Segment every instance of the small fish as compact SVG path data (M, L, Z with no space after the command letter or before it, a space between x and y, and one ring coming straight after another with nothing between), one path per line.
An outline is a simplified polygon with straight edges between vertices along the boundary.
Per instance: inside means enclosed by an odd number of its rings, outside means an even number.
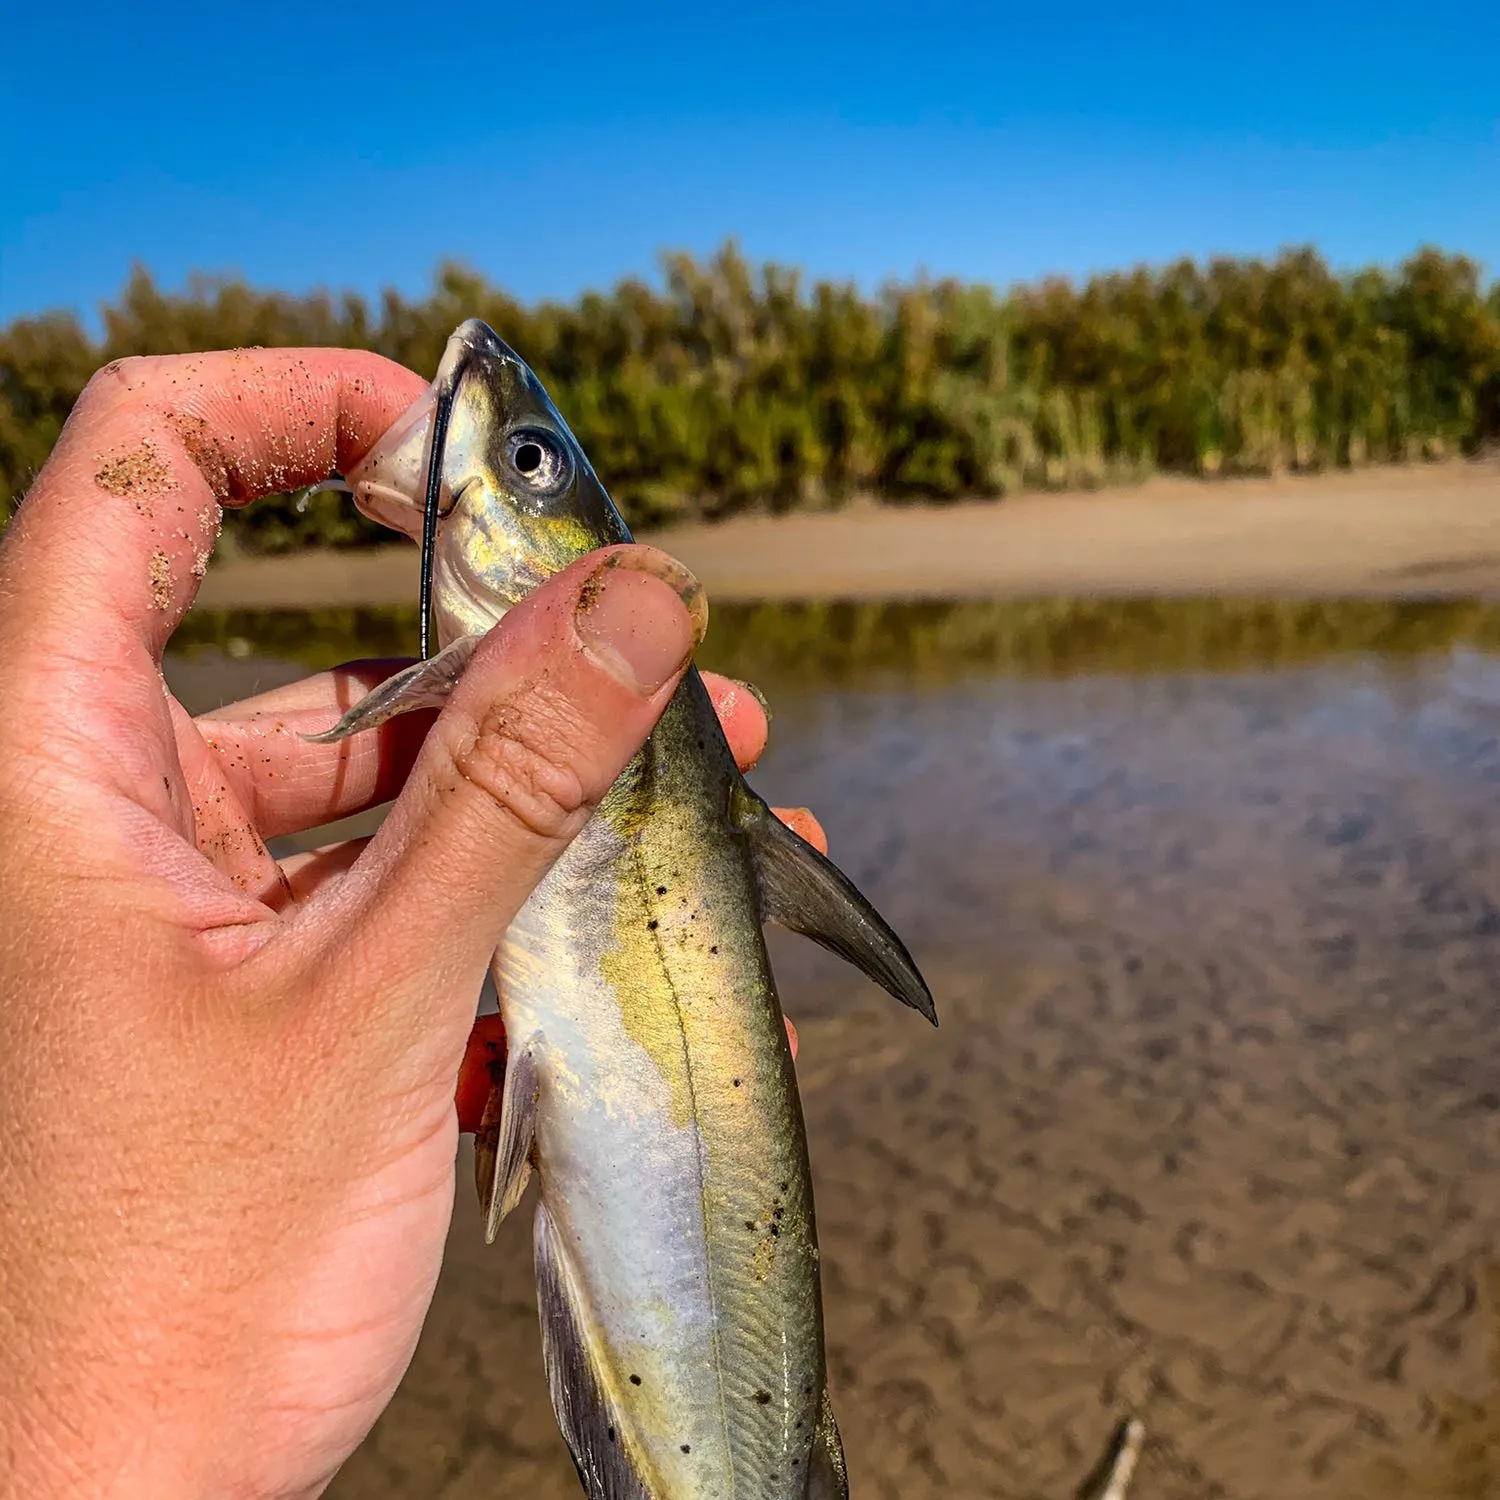
M503 937L493 967L509 1045L503 1086L492 1093L476 1143L477 1184L489 1239L536 1173L540 1190L533 1235L545 1365L555 1412L587 1494L597 1500L845 1500L845 1461L827 1390L817 1239L802 1109L761 924L775 921L828 946L936 1025L933 997L902 942L836 867L780 822L740 776L700 677L691 668L652 735ZM451 337L431 389L343 481L365 514L423 541L423 656L427 658L429 605L441 650L379 686L319 739L336 740L447 697L482 634L541 581L592 550L632 538L585 455L531 370L482 322L469 320Z

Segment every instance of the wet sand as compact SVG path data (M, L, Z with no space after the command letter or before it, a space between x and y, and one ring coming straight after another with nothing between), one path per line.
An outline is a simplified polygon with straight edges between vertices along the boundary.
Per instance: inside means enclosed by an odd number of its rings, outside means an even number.
M695 570L713 599L982 597L1088 593L1116 595L1222 593L1316 596L1453 596L1500 591L1500 461L1375 469L1308 477L1214 483L1162 478L1136 488L1063 495L1024 495L1003 501L916 508L857 506L836 513L735 519L720 525L681 527L644 538L666 547ZM365 552L315 552L215 564L199 597L208 608L279 608L410 603L417 590L416 548L402 545Z
M826 955L792 939L774 943L782 993L804 1039L799 1065L816 1179L834 1396L858 1498L1069 1497L1126 1408L1140 1411L1151 1433L1135 1491L1144 1500L1427 1500L1500 1494L1500 1305L1500 880L1492 832L1500 771L1500 666L1462 655L1395 664L1357 657L1276 671L978 679L941 687L819 690L765 680L777 710L773 749L754 779L767 796L817 807L841 862L908 938L938 996L944 1025L936 1034ZM464 1161L450 1250L421 1347L393 1407L329 1492L340 1500L417 1496L572 1500L579 1492L543 1393L525 1208L485 1248ZM298 669L222 659L170 666L175 684L193 695L229 694Z

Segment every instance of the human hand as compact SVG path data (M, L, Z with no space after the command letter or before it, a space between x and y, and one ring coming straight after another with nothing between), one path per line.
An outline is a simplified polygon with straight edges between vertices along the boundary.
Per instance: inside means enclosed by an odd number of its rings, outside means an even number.
M495 1025L471 1035L474 1002L498 934L652 728L696 645L694 621L643 547L610 573L603 606L577 609L594 557L549 581L490 634L443 713L395 720L378 733L330 746L305 743L391 668L364 662L193 720L164 688L160 656L194 594L225 503L233 506L349 468L425 387L417 376L367 353L255 350L119 362L95 376L0 548L0 1279L0 1461L16 1494L277 1497L317 1494L375 1420L407 1365L432 1293L451 1212L461 1060L471 1098ZM265 842L378 804L401 793L376 837L277 864ZM740 763L761 753L767 724L755 697L719 679L709 685ZM586 648L593 630L635 667L629 683Z

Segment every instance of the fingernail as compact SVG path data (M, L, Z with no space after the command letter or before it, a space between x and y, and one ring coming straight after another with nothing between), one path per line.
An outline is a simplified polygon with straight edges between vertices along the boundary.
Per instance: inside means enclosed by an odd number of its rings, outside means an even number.
M701 585L690 571L658 549L637 546L611 555L583 584L575 611L575 629L583 646L599 665L623 683L647 698L684 668L707 631L707 603Z
M744 680L733 679L756 700L762 709L768 726L771 722L773 717L771 706L765 694L754 684Z

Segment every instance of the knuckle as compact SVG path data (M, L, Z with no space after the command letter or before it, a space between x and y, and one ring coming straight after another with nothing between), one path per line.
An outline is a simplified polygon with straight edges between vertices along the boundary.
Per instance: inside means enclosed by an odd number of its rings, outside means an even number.
M159 362L158 357L137 355L114 359L98 369L89 379L80 398L80 402L87 401L91 404L136 391L145 381L153 365Z
M561 841L578 832L592 807L583 780L558 751L567 741L529 728L523 716L510 705L498 705L482 718L472 732L463 736L452 752L452 764L460 784L467 784L482 793L527 833L542 839Z

